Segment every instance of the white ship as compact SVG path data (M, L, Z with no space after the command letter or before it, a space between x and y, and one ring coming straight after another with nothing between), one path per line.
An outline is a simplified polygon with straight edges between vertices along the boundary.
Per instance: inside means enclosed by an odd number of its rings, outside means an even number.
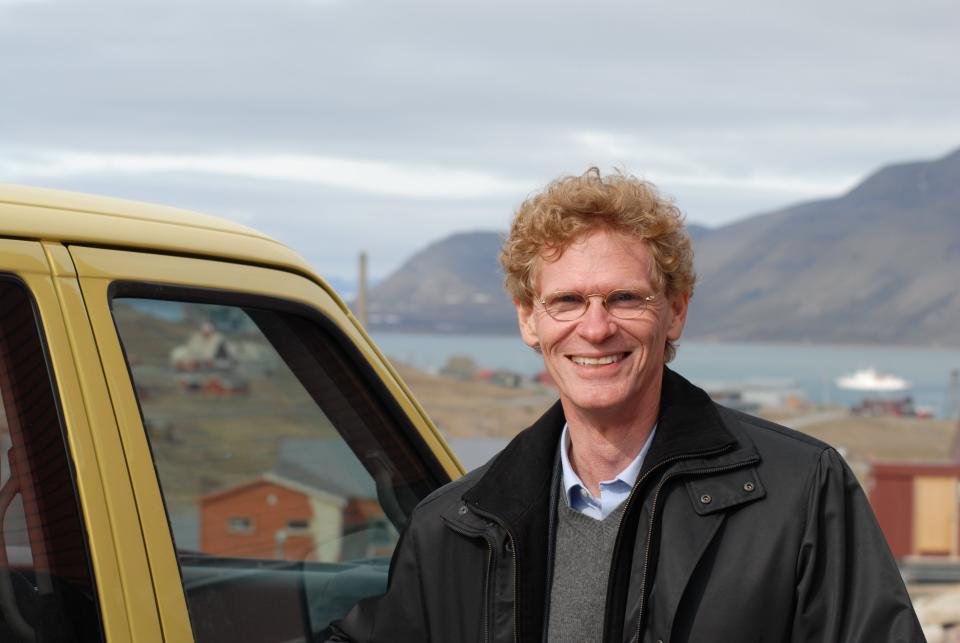
M866 368L858 370L851 374L845 375L836 379L836 385L840 388L854 390L890 392L905 390L911 388L911 383L907 380L894 375L880 372L873 368Z

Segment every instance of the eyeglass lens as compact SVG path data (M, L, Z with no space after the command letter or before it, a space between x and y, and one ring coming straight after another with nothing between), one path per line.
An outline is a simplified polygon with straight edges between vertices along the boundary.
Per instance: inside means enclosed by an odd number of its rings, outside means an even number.
M571 321L580 317L585 313L589 305L589 299L593 297L602 297L604 306L610 314L616 317L626 319L638 317L645 309L648 303L648 299L641 291L627 290L615 290L605 295L597 294L586 295L575 292L560 292L554 293L544 298L544 306L549 315L560 321Z

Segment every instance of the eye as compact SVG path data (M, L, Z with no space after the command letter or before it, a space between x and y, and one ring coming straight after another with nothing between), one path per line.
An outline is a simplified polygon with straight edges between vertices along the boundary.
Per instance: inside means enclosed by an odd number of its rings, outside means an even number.
M645 301L645 297L639 291L627 290L619 290L611 293L607 296L607 300L608 304L627 305L634 305L643 304Z
M558 292L560 293L555 293L547 298L548 304L577 304L583 302L583 298L580 294L573 292Z
M554 293L545 298L545 307L553 314L575 311L584 307L586 301L583 296L575 292L564 291Z

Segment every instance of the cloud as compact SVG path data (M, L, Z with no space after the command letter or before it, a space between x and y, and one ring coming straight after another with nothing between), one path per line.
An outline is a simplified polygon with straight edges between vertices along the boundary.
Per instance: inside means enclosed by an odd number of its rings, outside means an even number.
M136 175L170 173L210 174L269 181L290 181L376 194L412 198L467 199L493 195L514 194L528 183L475 170L411 165L372 160L296 154L255 155L251 154L212 154L208 155L134 154L60 151L47 153L33 153L29 159L0 158L0 172L14 181L29 181L39 179L73 178L82 175Z
M960 81L948 61L960 58L960 6L953 0L925 0L909 10L894 0L863 0L772 3L766 0L690 0L599 0L589 6L536 0L462 3L445 0L352 0L126 1L52 2L0 0L0 87L0 179L112 194L238 217L294 243L319 237L337 242L341 265L366 246L395 264L425 243L460 228L503 229L515 204L557 175L620 165L659 184L697 222L719 224L803 199L833 196L884 163L940 156L960 144ZM301 247L324 272L336 253Z
M643 140L631 135L608 132L588 131L569 134L571 139L580 144L588 155L614 160L614 164L631 173L642 173L643 177L658 184L677 186L709 187L767 192L780 192L791 197L799 195L820 196L832 194L849 189L859 177L851 174L822 176L811 175L805 176L795 172L776 172L753 169L742 172L724 172L717 166L698 159L697 155L705 153L703 149L687 149Z

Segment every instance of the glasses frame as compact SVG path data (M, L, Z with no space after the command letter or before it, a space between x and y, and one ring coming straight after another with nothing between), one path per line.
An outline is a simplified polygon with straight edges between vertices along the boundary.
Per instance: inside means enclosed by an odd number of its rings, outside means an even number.
M613 295L624 292L636 294L642 292L636 289L622 288L612 290L606 293L590 293L586 294L576 291L561 290L551 293L547 296L553 298L558 295L569 294L576 295L585 299L585 305L579 315L568 319L561 319L555 316L547 306L546 297L539 297L535 299L552 319L559 322L567 322L576 321L583 317L589 309L591 298L596 297L601 298L602 305L608 314L617 319L624 320L631 320L639 318L647 309L650 304L657 300L657 295L653 294L640 297L643 304L635 316L623 317L613 312L608 305L609 298Z

